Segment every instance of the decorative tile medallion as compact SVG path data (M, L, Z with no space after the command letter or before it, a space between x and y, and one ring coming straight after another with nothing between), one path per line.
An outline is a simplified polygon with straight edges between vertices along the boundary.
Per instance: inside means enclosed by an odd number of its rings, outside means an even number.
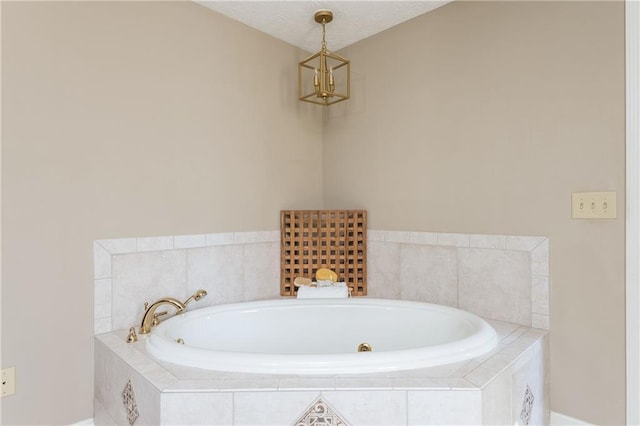
M528 426L530 421L534 402L534 396L528 384L525 389L525 392L521 410L520 417L523 425Z
M294 426L349 426L346 422L336 414L332 408L319 397L298 420L294 424Z
M139 415L138 407L135 399L135 395L132 384L130 379L125 386L122 392L122 398L123 402L126 412L128 421L130 426L134 424Z

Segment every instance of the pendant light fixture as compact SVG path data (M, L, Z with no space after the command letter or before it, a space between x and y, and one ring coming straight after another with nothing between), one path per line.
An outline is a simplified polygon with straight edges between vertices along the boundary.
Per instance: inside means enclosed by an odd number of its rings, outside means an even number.
M299 63L298 68L298 88L299 100L326 106L349 99L350 95L350 61L338 55L327 50L325 37L326 33L325 26L333 20L333 13L329 10L320 10L315 13L314 21L322 25L322 39L321 50Z

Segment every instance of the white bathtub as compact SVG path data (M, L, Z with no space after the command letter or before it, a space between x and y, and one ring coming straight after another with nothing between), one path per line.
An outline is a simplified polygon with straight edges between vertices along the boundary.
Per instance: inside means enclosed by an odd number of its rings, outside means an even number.
M212 370L253 373L321 375L380 372L420 368L446 364L476 357L493 349L497 341L496 333L490 325L476 315L454 308L438 305L396 300L353 298L354 299L314 300L282 299L215 306L194 310L167 320L154 329L146 342L147 351L154 357L171 363ZM357 352L360 343L369 343L373 352ZM181 338L185 344L176 342Z

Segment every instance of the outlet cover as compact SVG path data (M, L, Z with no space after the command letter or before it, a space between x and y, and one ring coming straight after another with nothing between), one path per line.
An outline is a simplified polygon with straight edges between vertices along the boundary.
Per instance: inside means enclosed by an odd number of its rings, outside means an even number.
M1 384L2 382L1 391L1 396L3 397L15 394L15 367L9 367L11 368L1 369Z

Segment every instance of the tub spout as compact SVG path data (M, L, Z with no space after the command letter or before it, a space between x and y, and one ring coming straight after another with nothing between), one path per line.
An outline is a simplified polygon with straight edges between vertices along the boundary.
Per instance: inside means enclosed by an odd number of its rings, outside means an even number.
M153 326L156 326L160 321L159 317L168 313L167 311L160 312L156 313L157 309L165 305L169 305L175 309L175 315L181 314L185 311L188 304L193 300L197 301L208 294L205 290L198 290L184 302L182 302L174 298L169 297L160 299L149 306L148 303L145 303L145 312L142 319L140 329L140 334L148 334Z

